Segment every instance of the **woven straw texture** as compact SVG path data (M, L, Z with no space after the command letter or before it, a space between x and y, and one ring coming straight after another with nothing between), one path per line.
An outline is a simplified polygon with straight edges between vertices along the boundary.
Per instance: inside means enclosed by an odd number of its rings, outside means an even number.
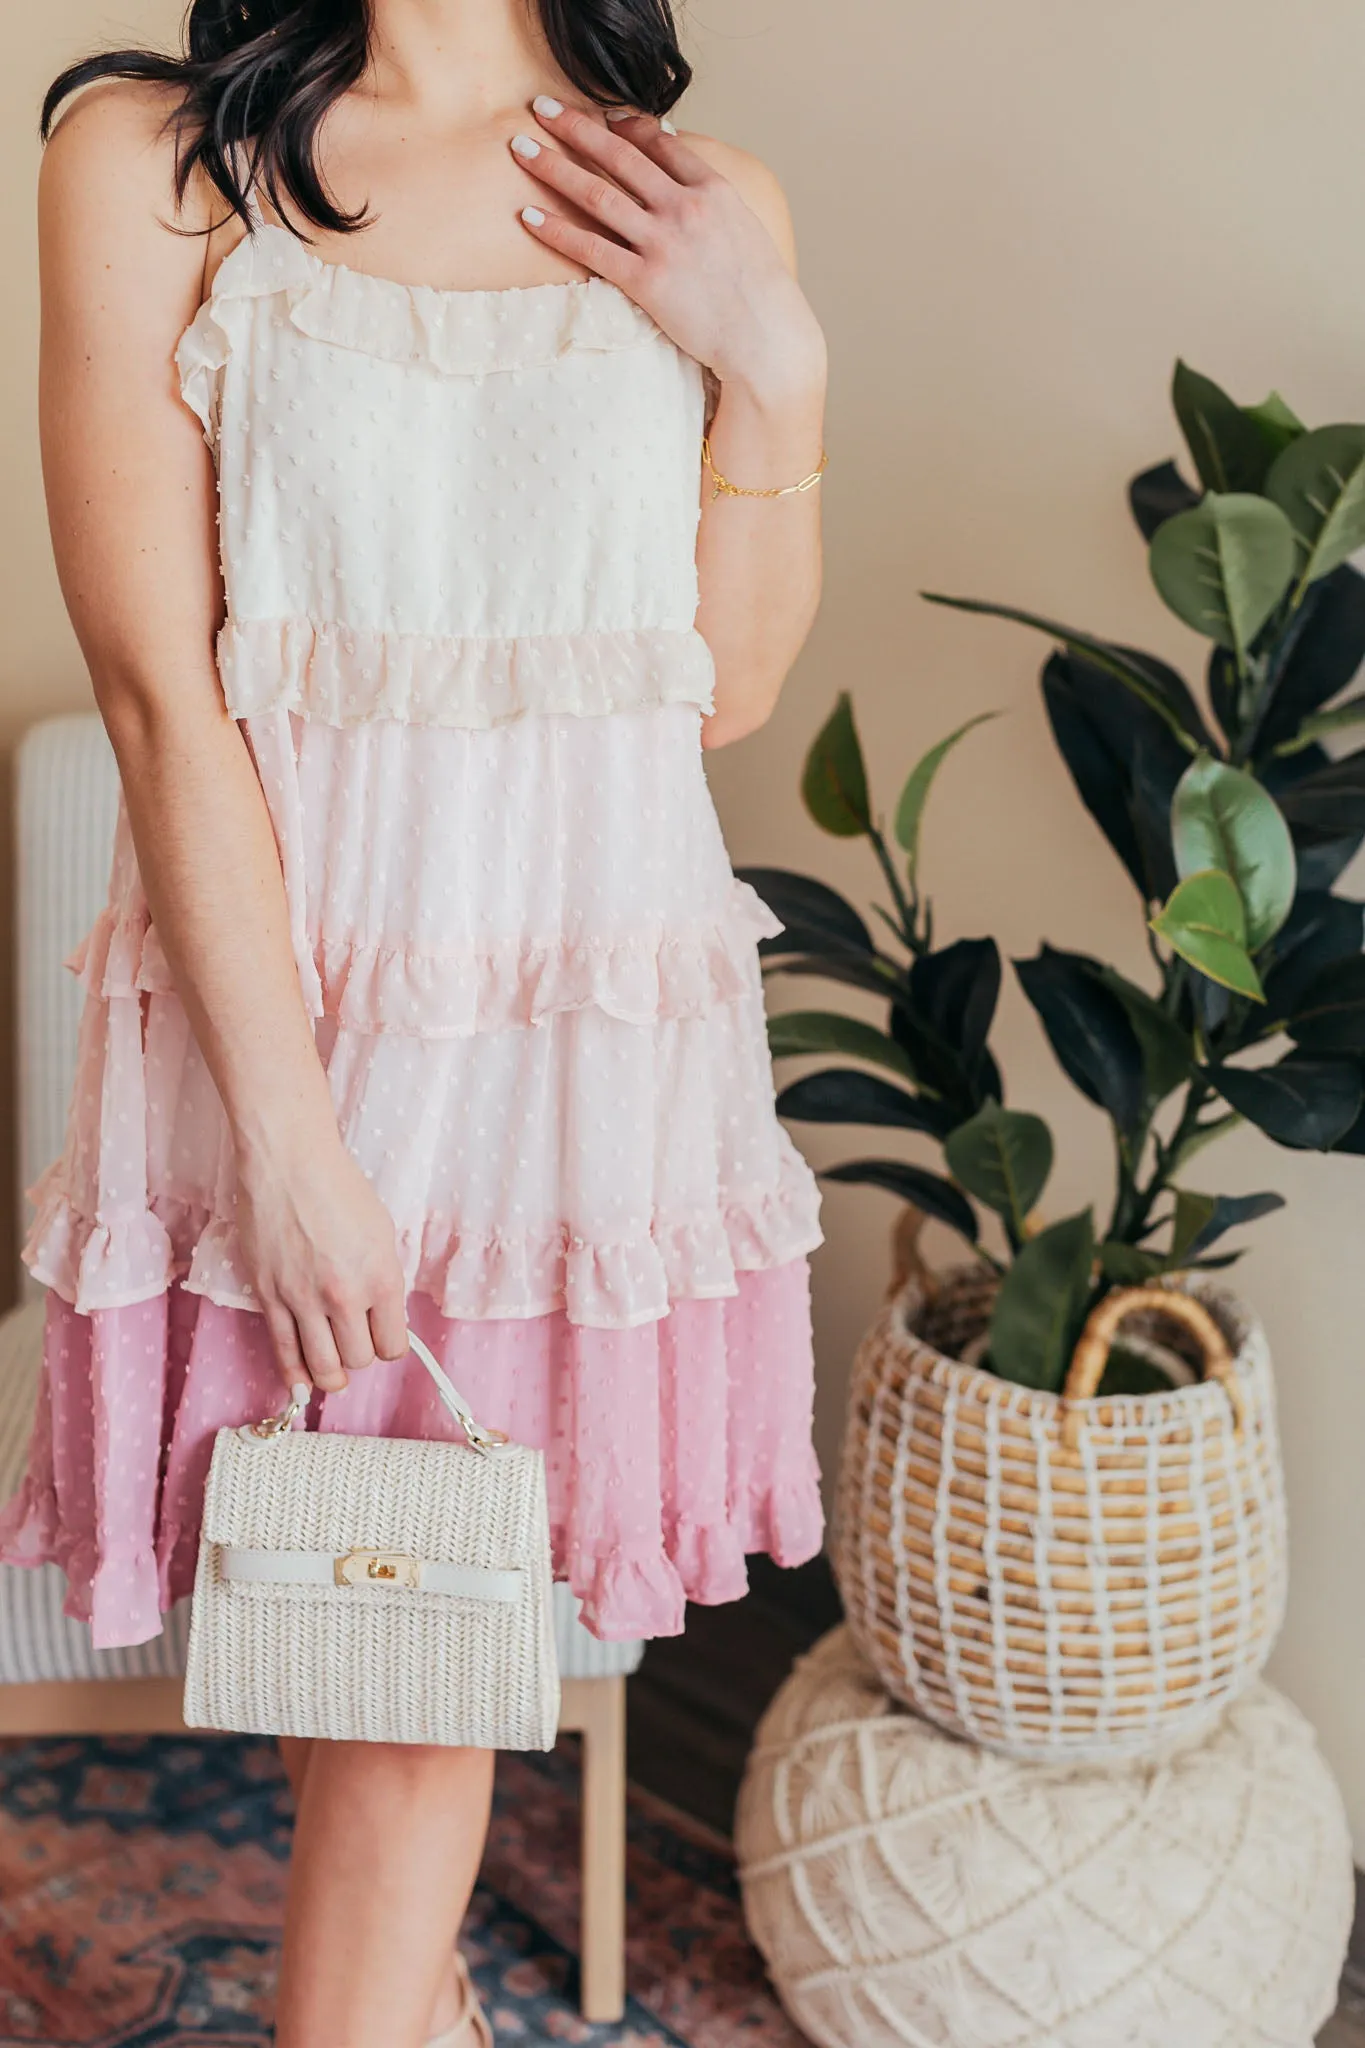
M737 1837L748 1923L792 2019L819 2048L1307 2048L1334 2006L1354 1899L1350 1844L1340 1799L1303 1717L1271 1689L1256 1685L1203 1738L1168 1746L1160 1758L1095 1765L1015 1763L947 1737L891 1704L839 1629L799 1665L762 1722L739 1803Z
M509 1749L549 1749L555 1740L559 1706L543 1461L539 1452L512 1445L483 1456L459 1444L296 1432L270 1440L224 1429L215 1440L194 1595L185 1697L188 1724L255 1733ZM523 1571L527 1590L516 1604L473 1600L396 1587L228 1583L220 1571L220 1546L343 1554L360 1545L434 1561Z
M1230 1293L1201 1279L1183 1283L1212 1313L1229 1339L1246 1418L1239 1437L1226 1391L1200 1382L1162 1395L1087 1403L1077 1456L1062 1445L1063 1403L954 1361L985 1329L994 1282L979 1267L951 1276L927 1301L914 1284L890 1302L855 1358L833 1554L850 1630L891 1694L944 1727L1011 1756L1051 1759L1140 1754L1165 1735L1206 1725L1262 1671L1283 1617L1287 1576L1285 1509L1271 1366L1264 1333Z

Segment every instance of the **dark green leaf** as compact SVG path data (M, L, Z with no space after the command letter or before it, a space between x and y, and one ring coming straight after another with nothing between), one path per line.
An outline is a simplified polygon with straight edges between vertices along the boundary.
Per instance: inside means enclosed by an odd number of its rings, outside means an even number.
M1156 754L1143 736L1134 747L1130 763L1131 785L1129 799L1130 814L1141 849L1146 882L1144 896L1148 902L1162 901L1176 887L1177 877L1171 826L1173 801L1178 778L1172 782L1172 771L1176 765L1168 753Z
M978 1241L978 1226L974 1212L963 1194L946 1179L906 1163L890 1160L864 1160L825 1170L819 1178L831 1182L872 1186L895 1195L951 1228L973 1245Z
M1181 882L1162 910L1151 921L1151 929L1209 980L1257 1002L1264 999L1257 971L1246 948L1245 910L1235 883L1224 871L1209 870L1191 875Z
M1168 815L1173 791L1190 758L1187 749L1174 739L1166 722L1106 673L1076 655L1055 654L1043 671L1043 695L1053 735L1084 805L1104 833L1146 901L1163 898L1174 882L1168 827L1157 820Z
M913 1068L904 1050L887 1034L862 1021L831 1012L809 1011L787 1011L771 1017L768 1024L769 1049L774 1059L831 1054L861 1059L913 1079Z
M857 837L869 833L872 824L865 764L849 695L841 692L831 716L809 750L802 783L803 799L812 818L823 830L837 837Z
M1069 653L1079 655L1123 685L1158 714L1189 752L1194 752L1203 734L1189 730L1179 709L1171 705L1149 667L1110 643L1014 607L932 593L921 593L927 602L978 616L993 617L1026 626L1060 642Z
M1363 1103L1362 1112L1342 1136L1338 1138L1331 1148L1335 1152L1347 1155L1358 1156L1365 1155L1365 1103Z
M1365 905L1323 892L1300 892L1290 916L1275 941L1272 965L1265 981L1268 1016L1277 1019L1286 1017L1297 1007L1307 989L1327 966L1357 957L1365 944Z
M1109 1240L1099 1248L1098 1255L1101 1273L1112 1285L1124 1287L1144 1285L1166 1269L1166 1260L1160 1255L1121 1241Z
M1150 542L1166 520L1192 508L1199 503L1201 494L1191 489L1174 464L1168 461L1145 471L1134 478L1129 487L1129 502L1135 520L1144 538Z
M1284 1198L1272 1191L1237 1197L1200 1195L1183 1189L1176 1191L1176 1215L1170 1264L1178 1266L1187 1266L1198 1260L1230 1230L1260 1219L1284 1207Z
M1040 1017L1056 1057L1070 1079L1092 1101L1107 1111L1121 1131L1130 1132L1141 1122L1146 1105L1143 1053L1125 1004L1106 986L1094 960L1045 946L1034 960L1014 962L1022 988Z
M1334 962L1321 970L1303 993L1286 1023L1287 1031L1304 1052L1317 1055L1352 1054L1365 1056L1365 953L1358 952L1348 959Z
M1256 742L1258 756L1295 737L1303 720L1350 687L1365 660L1365 579L1352 567L1344 565L1311 587L1285 633L1278 642L1271 662L1269 700L1257 724Z
M888 966L879 965L876 959L848 951L831 948L828 952L780 959L765 966L765 973L824 979L862 990L885 999L893 999L902 983L900 977Z
M1190 1035L1153 997L1106 965L1097 969L1102 982L1122 1003L1142 1050L1147 1101L1151 1107L1163 1101L1188 1078L1194 1057Z
M1054 1157L1052 1136L1045 1122L1036 1116L1006 1110L993 1100L951 1134L945 1144L945 1160L957 1180L971 1194L1005 1219L1014 1243L1023 1237L1026 1223L1050 1176Z
M964 940L917 959L909 976L912 1007L942 1043L952 1050L970 1075L978 1067L995 1015L1001 984L1001 967L998 949L992 939Z
M871 954L875 950L871 934L863 918L840 894L821 881L781 869L754 866L737 869L738 879L750 886L788 929L776 939L764 941L765 950L811 950L819 941Z
M1310 1058L1294 1053L1271 1066L1252 1070L1219 1065L1208 1070L1208 1077L1231 1107L1277 1142L1292 1149L1331 1150L1358 1119L1364 1094L1360 1070L1348 1061Z
M1329 574L1365 544L1365 425L1343 424L1316 429L1299 437L1278 456L1264 485L1268 497L1284 511L1300 541L1302 580L1308 584Z
M1120 1342L1111 1348L1097 1393L1098 1399L1141 1398L1168 1393L1179 1383L1173 1373L1166 1372L1152 1359L1136 1354Z
M858 1069L830 1069L800 1079L779 1092L776 1105L778 1115L797 1121L827 1124L855 1124L911 1130L942 1137L951 1124L941 1103L916 1096Z
M1209 492L1260 492L1271 458L1257 423L1212 380L1191 369L1183 361L1177 363L1172 386L1173 405L1201 481Z
M1210 493L1195 510L1177 516L1159 529L1150 549L1150 568L1155 585L1167 606L1195 631L1235 651L1244 662L1254 641L1289 589L1294 575L1296 555L1294 532L1282 510L1262 498L1246 494L1221 495Z
M1063 1385L1086 1314L1095 1249L1092 1214L1088 1211L1051 1226L1025 1244L1002 1282L991 1324L989 1350L992 1369L1008 1382L1057 1393Z
M911 771L898 802L894 824L896 839L907 855L907 870L912 891L916 885L920 840L925 807L935 779L947 756L967 734L999 714L987 712L968 720L928 752Z
M1365 749L1360 749L1297 781L1280 796L1280 809L1297 833L1303 833L1320 842L1344 838L1365 832Z
M1217 723L1229 743L1235 743L1241 735L1243 720L1241 687L1234 656L1227 648L1215 646L1211 649L1207 673L1207 685L1210 703Z
M1171 816L1172 838L1178 871L1183 879L1215 868L1233 877L1246 915L1246 949L1254 954L1279 932L1294 902L1297 875L1294 849L1288 826L1274 799L1252 775L1202 753L1188 768L1176 790Z

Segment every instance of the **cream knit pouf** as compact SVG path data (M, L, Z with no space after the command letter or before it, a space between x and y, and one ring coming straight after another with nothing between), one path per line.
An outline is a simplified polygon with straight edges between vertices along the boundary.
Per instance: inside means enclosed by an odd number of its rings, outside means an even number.
M1304 1718L1268 1686L1252 1687L1205 1736L1141 1760L1098 1765L1015 1763L947 1736L889 1701L840 1628L800 1662L761 1724L739 1803L737 1838L748 1923L790 2016L820 2048L1307 2048L1334 2007L1353 1906L1352 1852L1340 1798Z

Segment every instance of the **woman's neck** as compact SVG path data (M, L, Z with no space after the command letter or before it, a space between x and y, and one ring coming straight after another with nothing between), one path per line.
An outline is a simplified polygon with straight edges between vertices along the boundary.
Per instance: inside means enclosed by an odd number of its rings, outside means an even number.
M459 122L511 106L522 106L559 73L542 32L535 0L372 0L372 57L368 84L376 96L394 106L407 106L425 116Z

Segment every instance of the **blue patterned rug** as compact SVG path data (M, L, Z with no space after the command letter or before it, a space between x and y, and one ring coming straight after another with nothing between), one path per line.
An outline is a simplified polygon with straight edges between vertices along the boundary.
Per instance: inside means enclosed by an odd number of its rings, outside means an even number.
M0 2048L248 2048L269 2038L291 1807L273 1746L250 1739L146 1739L0 1743ZM582 2048L800 2048L800 2038L780 2014L744 1932L733 1863L719 1846L639 1794L630 1799L628 1866L628 2009L620 2026L587 2026L577 2012L577 1752L566 1742L549 1758L501 1758L493 1827L464 1942L500 2044L582 2044Z

